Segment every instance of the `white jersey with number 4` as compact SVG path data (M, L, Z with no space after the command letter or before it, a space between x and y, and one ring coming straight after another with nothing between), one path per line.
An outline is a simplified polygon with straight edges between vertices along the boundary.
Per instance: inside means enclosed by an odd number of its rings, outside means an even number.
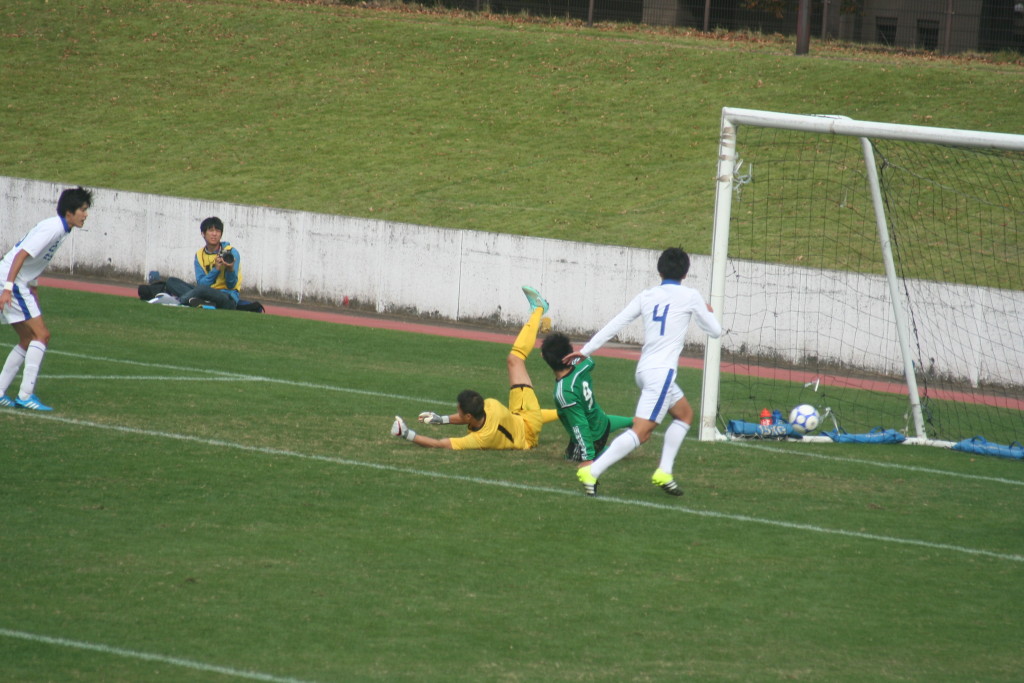
M677 368L691 318L695 319L699 327L711 337L718 338L722 332L721 325L709 310L699 291L672 280L664 280L661 285L642 291L617 315L588 341L580 352L587 356L603 346L625 327L638 318L642 319L645 331L641 356L636 369L637 373L656 368Z

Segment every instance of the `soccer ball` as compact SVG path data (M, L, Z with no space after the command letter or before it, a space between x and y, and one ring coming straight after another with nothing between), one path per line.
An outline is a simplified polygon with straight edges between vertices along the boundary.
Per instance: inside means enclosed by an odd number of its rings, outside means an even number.
M812 405L806 404L801 404L792 409L789 416L789 421L795 431L801 434L813 431L818 427L820 419L819 413Z

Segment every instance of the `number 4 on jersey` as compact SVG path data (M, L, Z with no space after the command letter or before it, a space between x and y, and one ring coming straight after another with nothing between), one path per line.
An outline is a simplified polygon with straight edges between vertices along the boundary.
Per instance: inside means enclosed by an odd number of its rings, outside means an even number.
M665 332L666 323L670 306L669 304L666 304L663 310L659 313L660 305L655 305L653 310L652 319L653 321L660 322L660 336L664 336Z

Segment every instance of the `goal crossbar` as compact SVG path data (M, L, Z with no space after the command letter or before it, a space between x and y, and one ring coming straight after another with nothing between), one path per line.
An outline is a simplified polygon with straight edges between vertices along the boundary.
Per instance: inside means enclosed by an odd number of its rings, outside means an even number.
M889 123L857 121L844 116L826 115L802 115L728 107L722 109L722 133L724 137L727 126L732 129L744 125L804 131L809 133L832 134L863 138L895 139L936 144L949 144L972 147L986 147L1016 151L1024 151L1024 135Z

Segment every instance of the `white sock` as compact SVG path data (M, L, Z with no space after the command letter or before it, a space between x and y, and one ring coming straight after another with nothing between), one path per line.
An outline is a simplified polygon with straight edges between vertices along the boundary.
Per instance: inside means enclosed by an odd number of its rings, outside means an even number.
M13 382L25 359L25 352L20 346L15 345L8 356L2 370L0 370L0 394L6 394L7 390Z
M25 354L24 371L19 393L19 398L23 400L29 399L34 393L35 386L46 349L46 345L40 341L31 341Z
M590 467L590 474L596 478L614 464L625 457L641 444L639 437L632 429L628 429L613 440L601 456L596 459Z
M676 456L690 428L690 425L682 421L675 419L669 426L665 432L659 468L665 473L672 474Z

